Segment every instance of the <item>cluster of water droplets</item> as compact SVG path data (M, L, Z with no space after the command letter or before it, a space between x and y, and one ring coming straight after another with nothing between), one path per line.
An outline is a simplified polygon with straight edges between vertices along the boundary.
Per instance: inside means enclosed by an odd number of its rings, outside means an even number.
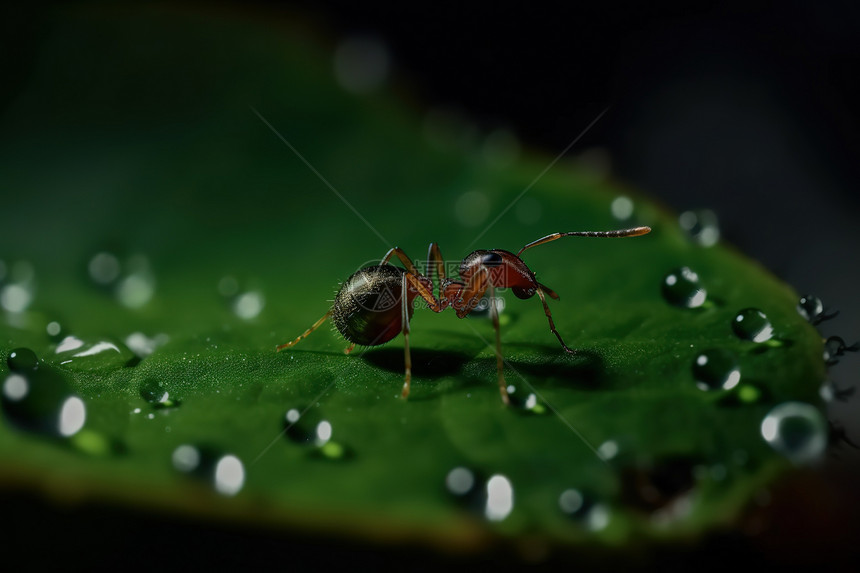
M820 412L813 405L787 402L775 406L762 422L761 435L773 449L797 463L809 463L819 458L826 444L826 425ZM742 382L742 365L737 352L728 348L715 347L700 350L693 356L691 367L692 380L700 390L733 396L735 403L755 403L767 398L767 392L760 386L751 382ZM672 306L689 309L710 309L718 306L709 300L709 294L698 273L690 267L683 266L666 273L661 283L661 295ZM748 307L740 310L732 317L729 325L732 333L740 340L756 345L756 349L777 348L786 345L777 336L773 325L767 315L758 308ZM709 247L717 243L720 235L716 215L709 210L682 212L678 223L691 242L703 247ZM796 311L813 325L829 317L820 299L806 294L798 302ZM825 361L850 349L839 337L831 337L825 345ZM626 204L622 202L619 209L626 210Z

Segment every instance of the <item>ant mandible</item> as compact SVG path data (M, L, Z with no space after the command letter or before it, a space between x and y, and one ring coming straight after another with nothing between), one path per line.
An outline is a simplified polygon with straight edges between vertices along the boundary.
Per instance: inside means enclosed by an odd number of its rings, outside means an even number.
M409 344L410 320L413 314L415 298L421 297L434 312L441 312L451 306L459 318L465 318L489 290L491 316L495 332L498 381L502 402L510 404L504 376L498 315L494 300L495 288L510 288L515 296L523 300L538 295L542 303L551 331L558 339L563 349L570 354L576 352L567 346L556 329L545 296L558 300L559 296L551 289L536 280L535 275L519 256L526 250L568 236L616 238L640 236L651 232L650 227L642 226L628 229L609 231L577 231L551 234L527 244L515 254L501 249L474 251L462 260L459 267L460 281L446 277L443 259L437 243L431 243L428 251L427 276L420 274L405 252L398 247L391 248L377 265L361 268L343 283L329 311L295 340L278 346L277 351L291 347L306 337L330 317L338 331L351 344L344 352L349 353L356 345L373 346L384 344L402 332L404 339L405 378L401 397L406 398L410 392L411 372L411 357ZM438 297L434 296L432 276L434 269L438 277ZM388 264L394 254L400 259L405 269Z

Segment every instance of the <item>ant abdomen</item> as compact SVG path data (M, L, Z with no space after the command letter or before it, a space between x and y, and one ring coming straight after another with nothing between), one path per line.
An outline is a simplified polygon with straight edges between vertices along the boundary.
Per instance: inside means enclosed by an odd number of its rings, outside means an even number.
M389 265L377 265L363 268L351 275L342 285L335 298L331 311L332 321L339 332L350 342L364 346L374 346L384 344L402 332L402 298L404 269ZM407 304L407 319L412 317L413 311L412 304Z

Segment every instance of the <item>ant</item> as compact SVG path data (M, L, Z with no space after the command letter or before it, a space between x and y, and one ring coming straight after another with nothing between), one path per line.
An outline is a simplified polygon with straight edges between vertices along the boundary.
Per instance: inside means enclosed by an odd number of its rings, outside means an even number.
M551 330L567 353L573 354L556 329L545 296L558 300L560 295L536 280L535 275L519 256L528 249L568 236L617 238L639 236L651 232L650 226L610 231L577 231L551 234L525 245L516 254L500 249L474 251L462 260L459 267L460 280L447 278L443 259L437 243L430 243L427 261L427 276L420 274L413 263L400 247L392 247L378 264L358 270L343 283L333 302L331 309L295 340L278 346L277 351L292 347L319 327L326 319L331 318L336 328L351 345L344 352L349 353L356 345L373 346L384 344L402 332L404 339L405 378L401 396L406 399L410 391L411 373L411 357L409 345L410 320L413 314L415 300L418 296L435 312L441 312L449 307L455 310L458 318L465 318L489 290L490 303L489 307L495 333L499 390L504 404L510 403L504 378L498 312L494 302L495 288L511 288L514 295L521 299L539 296ZM433 293L432 276L434 269L438 277L438 299ZM406 269L388 264L396 254Z

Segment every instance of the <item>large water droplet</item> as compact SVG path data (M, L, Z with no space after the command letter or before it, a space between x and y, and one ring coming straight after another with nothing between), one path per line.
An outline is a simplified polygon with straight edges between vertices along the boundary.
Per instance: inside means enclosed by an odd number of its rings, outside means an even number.
M813 462L819 459L826 449L827 443L827 423L819 410L809 404L798 402L785 402L774 407L763 420L761 426L761 433L763 437L773 449L797 464L803 464Z
M182 473L190 475L207 482L220 494L230 496L237 494L243 487L245 479L245 470L244 465L240 459L234 455L222 452L214 448L187 444L183 444L177 447L172 454L172 462L175 469Z
M739 312L734 318L732 322L732 329L738 337L758 343L765 342L773 338L773 329L766 315L760 310L753 308L747 308Z
M679 216L679 224L691 241L701 246L706 247L715 245L719 241L720 233L717 216L713 211L706 209L686 211Z
M0 401L7 420L20 429L54 437L70 437L77 433L84 425L86 418L86 407L82 400L74 394L64 377L54 369L44 367L12 373L4 380Z
M674 305L687 308L697 308L702 306L705 302L707 298L707 291L700 283L698 274L687 267L682 267L671 272L664 277L661 287L664 298L669 302Z
M233 299L232 305L234 313L240 318L247 320L251 320L259 315L265 305L265 299L262 293L258 291L249 291L240 294Z
M0 306L10 313L20 313L26 310L32 302L34 295L32 285L16 283L12 283L4 286L0 290Z
M7 358L7 364L11 371L23 372L35 369L38 365L38 360L36 355L30 348L17 348L12 350Z
M77 337L69 335L64 338L57 346L54 357L52 361L66 368L74 370L87 370L118 369L135 362L137 358L122 342L111 340L85 341Z
M632 217L634 210L634 203L629 197L621 195L615 198L612 202L610 208L612 215L617 219L623 221L630 219Z
M509 479L505 475L497 474L490 477L486 484L486 496L485 517L490 521L501 521L505 519L513 509L514 505L514 492L513 487Z
M741 375L734 352L723 349L710 349L702 352L695 358L692 369L694 378L698 387L702 390L728 390L736 386L740 380Z

